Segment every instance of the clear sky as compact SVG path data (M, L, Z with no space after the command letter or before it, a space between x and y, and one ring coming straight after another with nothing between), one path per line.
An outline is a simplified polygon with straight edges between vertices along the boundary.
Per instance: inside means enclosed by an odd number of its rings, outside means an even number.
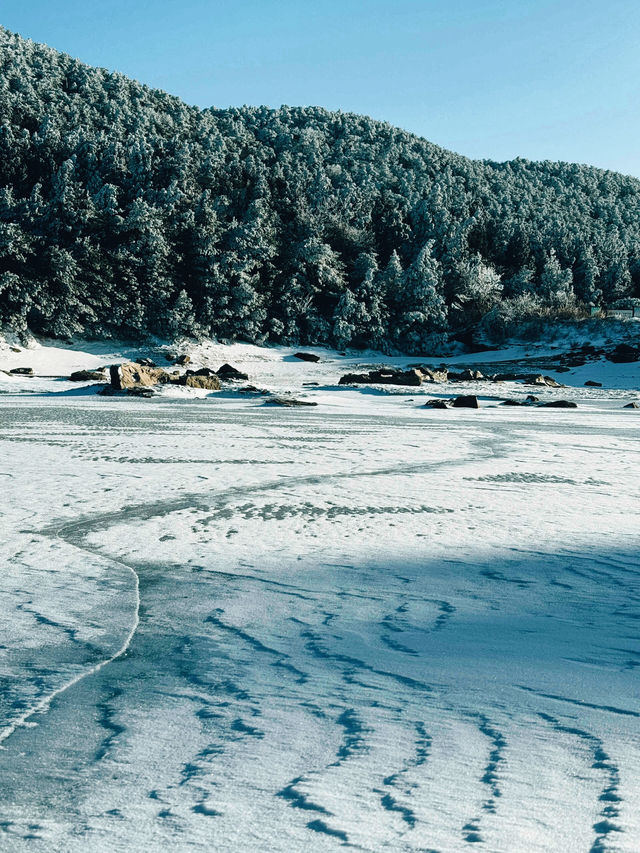
M587 163L640 176L640 0L239 0L110 0L95 4L88 0L0 0L0 23L8 29L68 53L88 63L114 69L201 106L258 105L316 105L371 115L416 133L440 145L471 157L503 160L518 156Z

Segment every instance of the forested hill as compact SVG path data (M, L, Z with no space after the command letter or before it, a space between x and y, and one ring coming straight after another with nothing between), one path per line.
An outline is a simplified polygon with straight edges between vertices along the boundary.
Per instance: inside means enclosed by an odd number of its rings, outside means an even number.
M117 74L89 67L65 55L0 29L0 326L54 335L118 333L128 335L205 333L223 339L364 345L418 351L446 333L482 321L486 327L537 314L572 315L593 303L640 295L640 181L586 166L519 160L503 164L471 161L390 126L364 117L312 108L197 109Z

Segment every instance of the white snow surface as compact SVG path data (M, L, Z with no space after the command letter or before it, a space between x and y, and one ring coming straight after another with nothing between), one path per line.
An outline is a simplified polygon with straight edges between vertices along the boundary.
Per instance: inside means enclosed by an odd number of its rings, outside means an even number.
M638 526L640 411L622 407L640 396L640 365L597 361L559 373L548 367L562 349L525 347L450 358L390 359L378 353L339 354L318 348L319 364L295 360L292 348L213 344L135 347L116 344L34 344L18 353L0 344L0 370L32 366L37 377L0 374L0 556L4 627L0 648L0 849L8 851L331 851L347 848L370 851L640 851L640 566ZM146 355L165 365L163 354L188 351L195 367L231 364L247 372L252 386L318 403L314 408L280 409L235 383L219 393L167 387L151 400L97 396L94 386L67 382L68 372ZM384 364L441 363L452 365L541 366L569 388L535 389L514 383L355 388L336 384L343 373ZM579 407L571 410L500 406L500 399L533 392L542 399L572 399ZM426 398L480 394L480 410L424 408ZM586 379L603 382L603 388L583 388Z

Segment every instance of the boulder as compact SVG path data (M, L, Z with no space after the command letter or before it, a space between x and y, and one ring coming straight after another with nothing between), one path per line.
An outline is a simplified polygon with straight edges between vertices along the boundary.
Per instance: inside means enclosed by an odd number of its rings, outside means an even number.
M540 407L561 408L577 408L577 404L573 401L561 400L552 401L540 403Z
M178 385L194 388L210 390L216 391L221 389L220 379L214 375L200 375L193 374L180 377L178 381Z
M448 409L447 401L440 399L433 399L428 401L424 405L424 407L435 409Z
M171 375L161 368L151 368L129 362L110 366L110 377L111 385L117 390L121 390L138 385L149 387L159 384L165 384L171 382Z
M98 370L81 370L73 372L69 377L69 381L76 381L80 382L93 381L93 382L106 381L106 375L104 369Z
M308 362L316 363L320 361L320 356L310 353L302 352L298 352L294 354L295 358Z
M634 401L625 405L623 408L628 409L640 409L640 402Z
M509 399L505 399L502 403L502 405L509 406L522 406L527 404L523 401L510 398Z
M531 404L539 402L539 398L533 395L527 395L526 400L526 402Z
M559 383L551 377L542 375L538 375L529 379L529 384L557 388L565 387Z
M600 382L595 381L591 380L589 380L584 383L585 388L586 387L602 387L602 383Z
M216 372L218 377L224 380L239 380L248 381L248 374L242 372L229 364L225 363Z
M10 374L17 375L33 376L34 372L33 368L29 367L17 367L19 368L14 368L10 370Z
M10 346L10 350L15 353L20 353L22 350L19 348L14 346Z
M146 398L152 398L155 394L153 387L140 385L136 385L127 387L126 394L132 396Z
M470 408L479 409L477 397L474 395L463 395L455 398L452 403L453 407L462 408Z
M347 374L339 380L339 385L350 384L386 384L406 386L418 386L422 384L423 380L423 375L421 370L413 368L405 371L389 368L372 371L366 374Z
M177 365L183 366L191 362L191 357L186 354L182 354L174 359L174 363Z
M204 367L197 370L186 369L185 374L187 376L213 376L217 375L213 369L206 367ZM180 376L179 371L176 371L176 374Z
M264 405L275 405L285 407L299 407L318 406L317 402L299 400L294 398L282 397L273 397L266 401Z
M135 360L136 364L147 367L156 367L156 363L152 360L148 358L139 358Z
M424 381L431 382L448 382L448 370L446 367L438 368L431 368L424 366L422 366L417 369L421 372Z
M448 373L448 379L451 381L477 381L486 380L486 378L480 371L476 370L466 369L458 373Z

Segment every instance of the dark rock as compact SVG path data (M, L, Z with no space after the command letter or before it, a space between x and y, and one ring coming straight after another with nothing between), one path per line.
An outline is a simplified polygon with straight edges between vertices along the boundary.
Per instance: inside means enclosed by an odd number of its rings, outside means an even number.
M246 373L241 372L234 367L226 363L225 363L216 372L218 377L225 380L240 380L247 381L249 377Z
M106 381L106 375L104 370L100 369L101 370L82 370L73 372L69 377L69 381Z
M317 402L309 401L304 401L293 398L283 397L273 397L266 401L264 405L275 405L285 407L299 407L318 406Z
M191 358L188 354L183 354L178 356L178 357L174 359L174 363L178 365L183 366L191 362Z
M177 384L192 388L196 388L216 391L221 389L220 379L215 375L198 375L196 374L186 375L179 377Z
M613 363L629 363L634 362L640 359L640 348L623 343L616 346L613 351L607 354L606 358Z
M126 363L110 365L110 378L111 384L116 390L120 390L131 387L140 385L150 387L159 384L165 384L171 382L171 375L161 368L150 368L135 363L127 362Z
M372 371L366 374L347 374L339 379L339 384L386 384L406 386L418 386L422 384L423 378L422 372L418 369L412 369L404 371L391 368Z
M509 406L522 406L527 404L523 401L509 398L510 399L503 400L502 405Z
M623 408L628 409L640 409L640 402L634 401L625 405Z
M310 382L303 382L302 385L304 387L319 386L320 383L312 381L308 381Z
M139 358L134 361L138 364L147 367L157 367L156 363L152 360L148 358Z
M29 367L17 367L19 368L14 368L10 370L10 374L17 375L33 376L34 372L33 368Z
M19 353L22 351L21 349L17 347L12 346L11 345L10 350L15 353Z
M294 353L294 357L307 362L311 362L316 363L320 361L320 356L314 354L302 352Z
M577 408L577 404L573 401L561 400L552 401L540 403L540 407L559 408Z
M495 382L509 381L513 381L524 378L520 375L515 373L497 373L492 376L491 380Z
M427 401L424 405L424 407L435 409L447 409L448 406L445 400L439 399L434 399Z
M152 387L140 385L134 385L126 388L127 395L138 397L149 398L153 397L155 393Z
M479 409L477 397L474 395L463 395L455 398L452 403L453 407L462 408L470 408Z
M584 383L585 388L586 387L602 387L602 383L600 382L595 381L591 380L589 380Z
M205 367L197 370L186 369L185 374L187 376L213 376L217 375L215 371L210 368Z
M533 395L527 395L526 400L527 403L538 403L540 399Z

